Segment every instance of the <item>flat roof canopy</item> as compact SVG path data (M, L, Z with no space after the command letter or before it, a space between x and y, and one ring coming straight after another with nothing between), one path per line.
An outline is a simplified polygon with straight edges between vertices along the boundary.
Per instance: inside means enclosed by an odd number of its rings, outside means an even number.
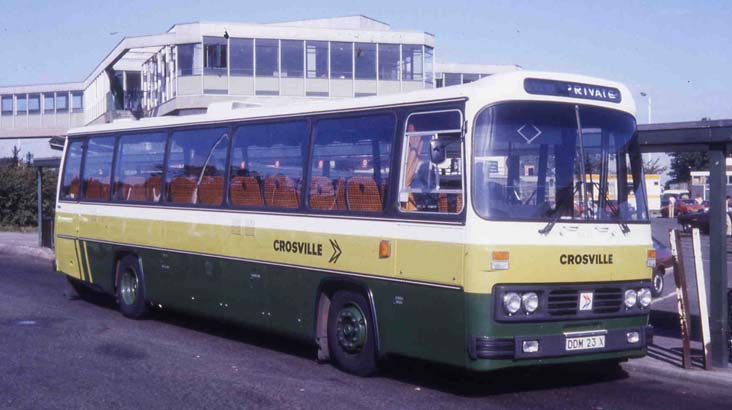
M710 120L687 122L679 122L650 124L638 125L638 131L640 144L642 152L667 152L690 151L708 151L712 145L717 149L722 149L726 152L732 152L732 118L722 120Z

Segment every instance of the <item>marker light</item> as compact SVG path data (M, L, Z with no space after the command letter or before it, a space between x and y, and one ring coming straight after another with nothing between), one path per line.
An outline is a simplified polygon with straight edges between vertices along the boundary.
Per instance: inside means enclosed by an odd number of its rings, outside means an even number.
M624 298L624 303L627 308L631 308L636 305L637 301L637 295L636 291L632 289L629 289L625 291Z
M524 310L528 313L533 313L538 307L539 302L538 295L533 292L527 292L522 295L522 305Z
M655 249L650 249L648 250L647 251L647 266L653 268L657 267L656 266L656 253Z
M626 335L626 339L629 344L633 344L638 343L640 339L639 336L639 332L634 332L636 331L632 332L627 332Z
M509 269L509 259L510 255L508 251L493 251L491 255L491 262L490 266L492 270L505 270Z
M391 252L390 241L386 240L381 240L379 246L379 258L381 259L388 258L391 256Z
M509 292L504 295L503 300L504 308L508 314L512 315L518 312L521 306L521 298L518 293L513 292Z
M641 307L646 308L651 304L652 299L652 295L650 289L646 288L641 288L637 293L638 301Z

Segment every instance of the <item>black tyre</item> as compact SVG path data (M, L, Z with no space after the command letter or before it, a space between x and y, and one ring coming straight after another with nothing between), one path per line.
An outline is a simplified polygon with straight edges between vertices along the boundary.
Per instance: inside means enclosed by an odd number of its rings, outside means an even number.
M368 302L363 294L355 292L342 290L335 293L332 299L328 317L328 341L330 354L339 368L349 373L361 376L367 376L376 372L377 366L374 325Z
M658 269L654 270L652 280L651 292L653 297L658 297L662 295L664 288L664 272L662 267Z
M127 255L120 260L116 274L116 294L120 309L123 315L127 317L137 319L144 318L148 313L148 307L145 298L144 282L139 262L136 256L131 255Z

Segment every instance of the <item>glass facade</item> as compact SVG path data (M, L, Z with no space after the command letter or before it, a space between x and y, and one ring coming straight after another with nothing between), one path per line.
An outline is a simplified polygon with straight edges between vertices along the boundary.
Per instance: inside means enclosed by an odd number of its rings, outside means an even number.
M256 47L256 75L260 77L277 77L279 72L279 41L272 39L258 39L255 41Z
M230 55L231 65L230 72L232 76L242 76L251 77L254 73L254 40L246 38L230 38Z
M355 57L356 69L356 79L372 80L376 79L376 44L370 43L356 43Z
M281 62L282 71L281 76L285 77L302 78L304 74L304 41L288 40L281 40L281 54L282 64Z
M399 57L400 51L399 53L400 46L397 44L379 44L378 51L378 64L379 80L390 80L395 81L399 80L399 63L400 59Z
M306 62L307 78L313 79L316 78L328 78L328 42L324 41L306 41Z
M331 79L351 79L353 74L353 43L347 42L331 42Z
M228 65L228 45L227 39L216 37L204 37L203 41L204 59L204 74L226 74Z

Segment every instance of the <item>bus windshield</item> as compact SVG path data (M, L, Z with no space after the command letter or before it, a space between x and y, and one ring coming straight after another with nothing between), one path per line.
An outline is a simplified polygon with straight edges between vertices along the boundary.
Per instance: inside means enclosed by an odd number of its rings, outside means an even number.
M630 221L644 221L648 219L641 157L635 132L635 120L631 115L608 109L574 104L539 102L510 102L489 107L480 113L475 123L473 162L473 200L476 211L483 218L494 220L517 220L550 221L558 220L623 222Z

